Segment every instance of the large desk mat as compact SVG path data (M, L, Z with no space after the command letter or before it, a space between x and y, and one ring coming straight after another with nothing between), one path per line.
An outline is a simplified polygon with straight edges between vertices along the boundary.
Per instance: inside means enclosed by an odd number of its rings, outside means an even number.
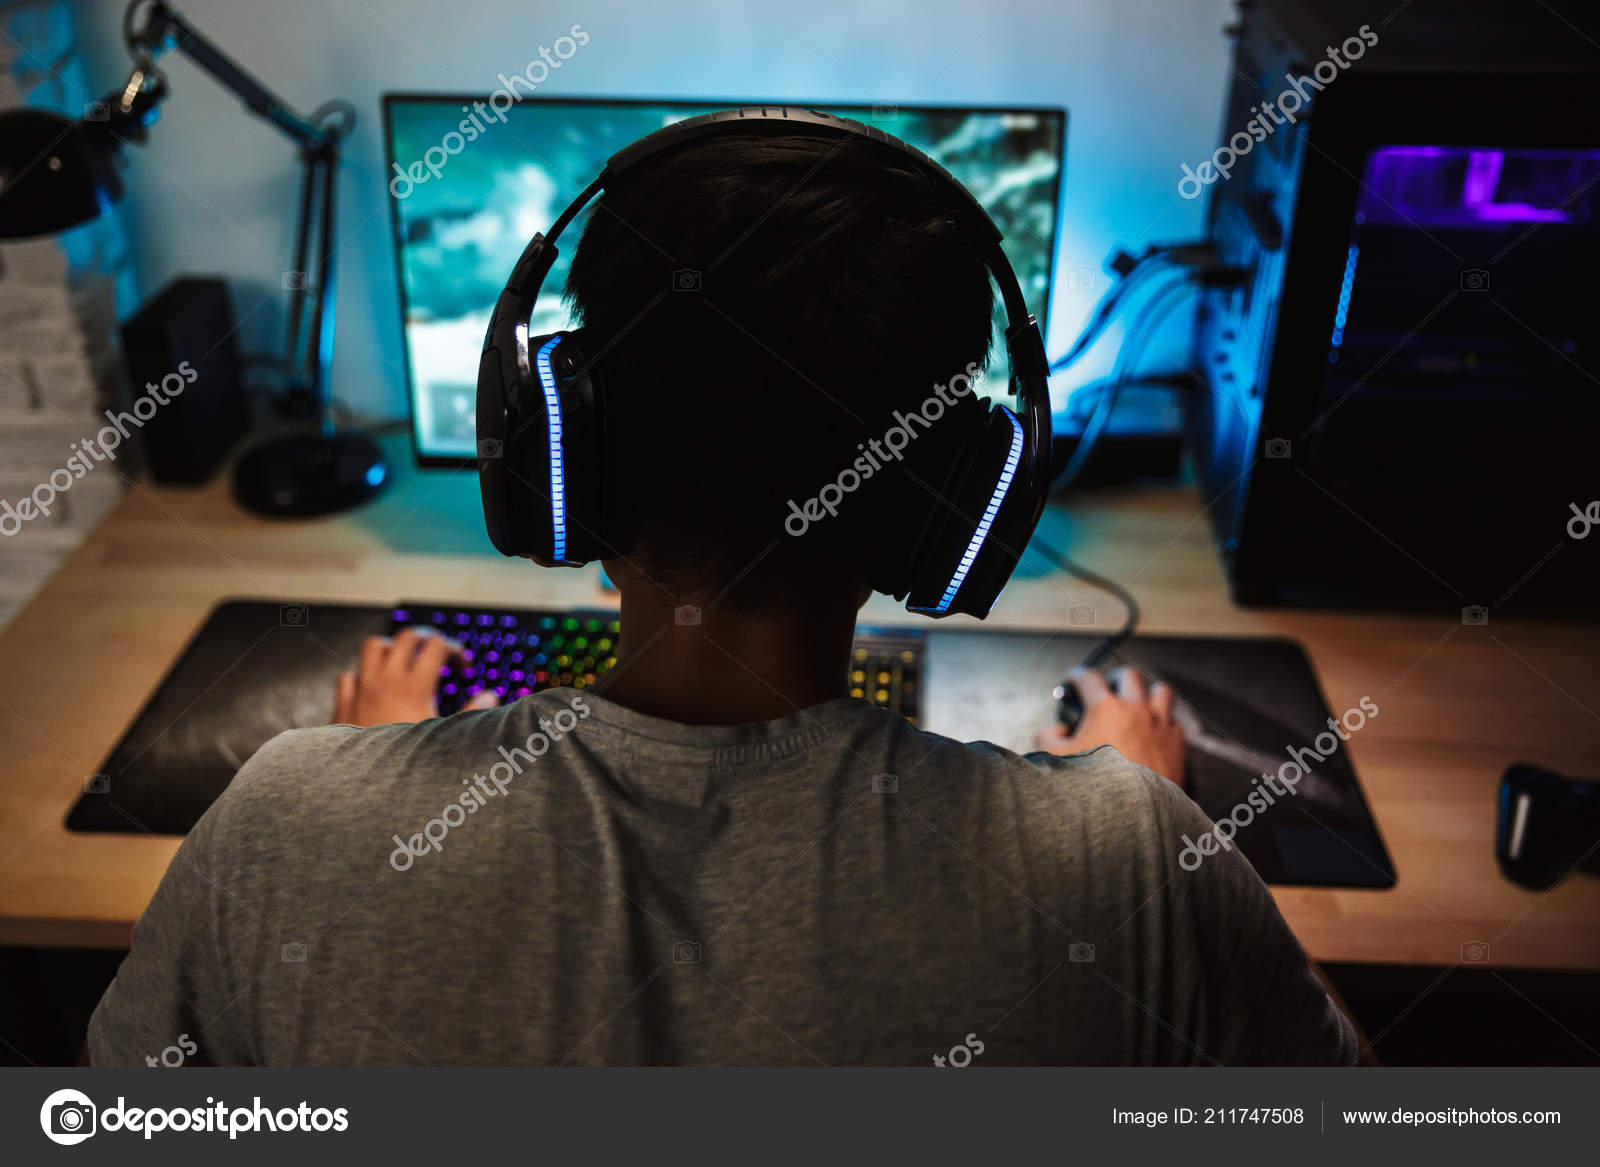
M143 708L67 818L69 830L184 835L225 788L239 767L265 742L283 730L328 723L336 675L355 665L363 638L389 631L391 608L235 600L218 604ZM1191 749L1187 789L1213 820L1232 815L1237 828L1232 842L1270 883L1367 887L1392 887L1396 876L1343 745L1323 754L1292 793L1248 802L1262 775L1245 762L1276 760L1329 743L1328 709L1303 648L1284 639L1135 637L1119 648L1116 661L1169 682L1221 753ZM1033 735L1055 717L1054 687L1097 643L1093 636L1067 633L912 628L871 629L918 636L924 641L920 724L927 730L966 740L988 740L1021 753L1032 749Z

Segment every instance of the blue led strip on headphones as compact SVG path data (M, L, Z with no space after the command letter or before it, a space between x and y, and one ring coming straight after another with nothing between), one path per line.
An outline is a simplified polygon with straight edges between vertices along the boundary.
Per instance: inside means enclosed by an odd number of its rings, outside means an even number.
M553 559L558 562L566 559L566 517L562 436L562 423L559 399L550 360L551 353L564 337L557 335L546 342L537 353L536 364L540 383L545 399L549 430L551 498L553 533Z
M947 611L973 565L1017 470L1023 445L1023 431L1014 414L1005 409L1005 415L1012 425L1013 436L1004 468L991 498L961 560L940 601L931 611L938 614Z

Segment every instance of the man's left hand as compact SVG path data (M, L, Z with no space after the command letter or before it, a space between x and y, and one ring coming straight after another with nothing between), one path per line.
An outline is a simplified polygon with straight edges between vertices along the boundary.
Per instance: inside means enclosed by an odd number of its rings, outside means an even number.
M437 688L444 665L465 655L462 646L427 628L406 628L393 638L369 637L363 645L358 671L346 671L338 678L333 723L361 726L417 722L438 717ZM483 709L495 707L499 700L491 690L476 694L463 709Z

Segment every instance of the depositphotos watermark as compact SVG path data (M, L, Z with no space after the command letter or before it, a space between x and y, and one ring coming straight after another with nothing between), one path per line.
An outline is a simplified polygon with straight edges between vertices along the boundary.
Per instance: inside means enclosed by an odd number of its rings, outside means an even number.
M975 362L969 362L964 374L957 374L946 384L935 384L933 393L910 413L894 411L894 423L880 439L875 438L856 446L862 453L831 482L802 504L788 500L790 511L784 522L784 530L793 537L803 536L812 524L826 516L835 516L845 496L856 491L891 461L899 462L912 441L919 433L918 426L927 429L942 417L947 407L954 408L960 399L971 395L982 383L984 372Z
M431 851L439 852L451 830L462 825L469 814L475 814L492 796L505 795L512 781L523 773L524 765L532 766L582 720L590 715L590 708L580 695L572 699L568 708L560 710L550 718L538 718L539 729L528 735L523 748L498 747L502 760L491 765L487 775L479 774L460 780L468 788L408 839L396 834L391 837L396 845L389 858L390 865L398 872L408 871L419 857Z
M1256 144L1264 142L1279 126L1296 123L1300 112L1310 103L1307 88L1318 93L1378 43L1378 35L1365 23L1338 48L1328 46L1325 60L1318 61L1308 75L1284 74L1288 87L1274 99L1251 107L1252 118L1207 160L1192 168L1186 163L1180 165L1183 174L1178 183L1178 192L1185 199L1195 199L1201 195L1205 186L1229 178L1238 159L1250 153Z
M166 1046L159 1055L146 1055L145 1062L148 1067L180 1068L188 1058L197 1054L197 1045L188 1033L182 1033L176 1043Z
M1583 510L1575 503L1568 504L1572 517L1567 521L1566 531L1573 540L1581 541L1588 537L1592 528L1600 524L1600 501L1590 501Z
M45 1136L59 1145L76 1145L100 1133L119 1132L140 1133L146 1141L161 1132L226 1133L230 1141L242 1134L268 1133L343 1132L349 1130L348 1108L313 1107L304 1100L295 1107L270 1108L256 1095L249 1106L230 1107L225 1101L208 1098L205 1105L190 1107L129 1107L121 1094L114 1105L100 1108L83 1092L68 1088L52 1092L41 1106L40 1121Z
M936 1054L932 1056L933 1066L940 1068L965 1068L971 1064L975 1056L981 1055L985 1052L986 1044L978 1038L975 1033L968 1033L964 1040L951 1047L944 1055Z
M503 72L497 75L498 86L487 98L460 107L468 116L460 120L456 128L445 133L438 144L427 149L420 159L403 168L399 162L391 163L394 175L388 187L397 200L407 199L416 186L440 177L448 161L489 130L491 122L504 125L507 111L531 94L582 47L590 44L591 36L578 24L574 24L568 34L557 37L550 48L540 44L537 57L529 61L522 73L508 76Z
M1356 707L1349 709L1338 719L1330 717L1327 722L1329 729L1314 738L1311 747L1287 748L1288 758L1274 774L1265 773L1250 781L1253 789L1227 814L1216 819L1213 829L1192 841L1187 834L1179 835L1184 845L1179 855L1179 864L1186 873L1198 870L1205 858L1220 850L1231 851L1233 839L1239 830L1250 825L1258 815L1265 814L1275 803L1277 798L1298 793L1298 786L1317 763L1323 762L1368 721L1378 716L1378 707L1369 697L1363 696Z
M110 424L100 429L95 436L75 442L65 462L14 504L8 500L0 499L0 534L9 537L21 532L23 522L50 515L56 499L89 473L97 463L115 460L115 451L130 435L128 425L140 429L158 410L196 381L198 374L188 361L182 361L175 372L166 374L160 384L146 383L145 393L132 402L130 410L116 413L108 409L103 413Z

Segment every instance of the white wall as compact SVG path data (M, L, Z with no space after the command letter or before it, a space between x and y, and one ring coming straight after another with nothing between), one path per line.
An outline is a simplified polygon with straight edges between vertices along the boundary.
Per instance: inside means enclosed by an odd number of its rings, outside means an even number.
M521 71L542 44L581 22L593 40L542 89L546 94L821 99L864 101L1063 105L1069 112L1064 218L1049 341L1052 355L1071 342L1098 292L1071 289L1068 270L1099 267L1112 248L1193 236L1201 226L1201 201L1186 202L1175 193L1179 164L1209 154L1218 138L1228 49L1220 30L1230 16L1229 0L830 0L785 5L772 0L572 0L568 2L493 0L180 0L179 8L211 38L303 112L334 96L355 102L362 121L350 144L339 209L340 279L333 393L361 413L395 416L405 410L395 278L390 244L378 97L385 90L491 91L500 71ZM291 145L243 110L192 63L175 56L165 62L173 93L148 145L130 160L126 179L137 270L146 295L179 273L222 273L232 280L246 348L277 350L285 323L279 274L289 268L298 174ZM95 99L125 78L128 62L120 42L121 0L81 0L74 4ZM1180 322L1162 338L1172 354L1183 354Z

